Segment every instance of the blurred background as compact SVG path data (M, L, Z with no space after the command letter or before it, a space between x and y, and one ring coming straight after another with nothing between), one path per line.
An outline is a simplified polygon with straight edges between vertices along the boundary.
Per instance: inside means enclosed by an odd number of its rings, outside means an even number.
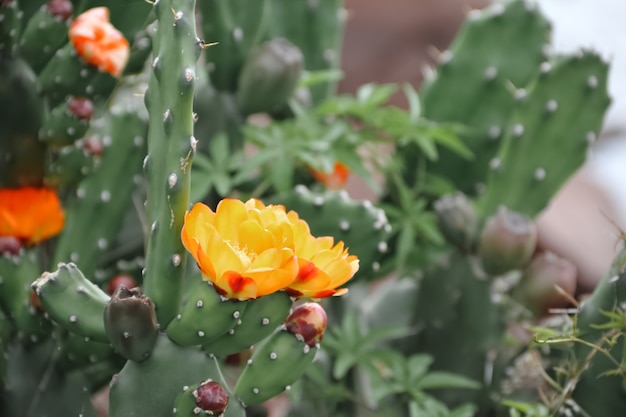
M612 63L609 86L613 101L606 118L604 130L590 151L587 163L565 186L539 220L541 246L576 262L579 272L579 287L583 293L590 291L608 268L614 255L620 247L620 229L626 229L626 102L626 32L622 29L626 18L626 0L537 0L538 5L552 22L555 52L571 52L581 48L594 48ZM458 30L465 16L470 10L488 6L492 1L482 0L346 0L347 22L343 51L343 69L345 77L340 84L340 92L354 92L362 83L410 83L418 87L422 80L423 68L432 64L440 51L445 50ZM351 182L351 192L366 198L367 192L359 182ZM406 104L402 95L398 94L391 102L401 107Z

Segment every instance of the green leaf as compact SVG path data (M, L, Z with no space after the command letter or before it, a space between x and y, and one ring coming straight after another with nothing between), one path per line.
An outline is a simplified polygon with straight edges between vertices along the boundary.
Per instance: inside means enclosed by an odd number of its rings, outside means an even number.
M409 118L411 122L417 122L421 114L421 106L419 97L417 92L411 84L405 83L403 86L403 90L408 101L409 105Z
M354 354L348 351L344 351L339 354L336 358L333 368L333 376L335 379L339 379L344 378L347 373L356 363L356 358Z
M434 141L444 146L464 158L470 160L474 158L474 156L470 149L463 143L455 132L451 129L441 125L431 128L428 133L432 137Z
M434 371L427 374L417 382L416 387L423 390L430 389L452 388L467 389L479 389L482 385L478 382L458 374L440 371Z
M362 85L358 90L356 95L358 102L369 107L377 107L387 102L396 91L398 87L394 84L388 84L378 85L371 83Z
M345 74L341 70L337 69L327 69L329 70L311 71L304 72L299 82L299 87L308 87L329 82L333 82L341 80Z
M409 379L409 384L413 385L423 378L431 365L433 361L432 355L424 354L415 354L408 359L407 364Z

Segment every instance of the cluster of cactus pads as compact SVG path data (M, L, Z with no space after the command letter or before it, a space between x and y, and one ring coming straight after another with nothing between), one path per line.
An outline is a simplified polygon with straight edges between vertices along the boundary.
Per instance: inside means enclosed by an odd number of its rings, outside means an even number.
M0 189L48 189L61 196L63 231L50 240L0 234L0 414L8 416L95 416L90 397L103 388L109 392L109 416L118 417L221 415L232 417L251 415L253 408L286 391L310 370L320 347L328 319L321 303L288 288L256 297L228 298L223 288L200 277L210 269L200 253L191 253L199 268L187 259L189 246L180 238L192 203L202 200L214 209L226 196L214 191L194 196L194 157L209 155L213 138L226 134L230 153L243 152L247 116L263 112L280 119L294 115L287 102L297 94L303 72L338 68L345 12L340 0L154 0L111 1L77 0L0 0ZM407 356L428 352L436 369L456 373L478 382L479 390L440 390L439 399L451 406L469 402L477 405L480 416L503 415L502 400L516 397L503 388L514 364L525 354L523 342L511 345L508 323L525 316L520 311L541 315L556 302L555 283L572 296L567 278L575 274L572 264L549 253L537 253L534 219L573 172L583 163L589 144L598 136L609 100L606 89L608 66L593 50L559 57L550 52L550 26L534 3L512 0L472 13L420 92L423 119L463 126L459 134L470 159L442 148L436 161L423 157L421 148L411 143L396 143L401 179L410 187L424 181L424 172L454 186L456 194L424 196L447 243L433 251L436 260L419 268L399 267L392 253L398 243L383 208L399 204L391 180L380 205L352 199L346 192L321 188L311 180L287 193L252 195L297 212L314 234L342 241L361 262L355 285L367 286L384 272L398 271L358 302L363 326L393 325L398 319L415 331L393 346ZM606 314L624 309L624 252L592 296L580 306L575 327L576 342L563 360L579 371L563 391L556 410L582 409L592 417L616 415L626 407L623 386L618 376L595 378L616 370L606 355L621 355L621 339L600 354L592 345L604 343ZM111 61L103 59L107 52L85 43L81 22L104 24L96 37L110 34ZM309 105L318 104L334 93L332 80L307 89ZM0 206L0 233L11 224ZM246 184L231 194L244 195L259 184ZM247 284L243 279L228 281L235 287ZM235 368L232 358L244 358Z

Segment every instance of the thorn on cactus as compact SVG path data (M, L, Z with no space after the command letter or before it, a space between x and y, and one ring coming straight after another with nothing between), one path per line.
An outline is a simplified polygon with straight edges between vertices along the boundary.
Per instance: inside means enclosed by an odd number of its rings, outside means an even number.
M289 316L285 319L285 327L287 331L300 337L308 347L313 347L320 343L327 325L327 317L323 308L318 303L308 302L297 306Z

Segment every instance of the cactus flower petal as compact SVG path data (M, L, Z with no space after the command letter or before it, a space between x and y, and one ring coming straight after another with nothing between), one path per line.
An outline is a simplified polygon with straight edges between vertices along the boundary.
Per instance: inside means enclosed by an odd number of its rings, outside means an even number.
M64 228L65 216L60 201L56 193L52 189L25 187L14 189L0 189L0 236L11 236L30 244L36 244L58 234Z
M120 76L128 60L130 48L129 44L120 31L115 28L109 21L109 10L105 7L95 7L80 14L72 23L69 30L69 38L79 56L87 63L96 67L100 70L116 77Z
M311 168L310 171L312 176L319 182L323 184L328 188L333 189L343 189L347 183L350 172L348 168L343 164L339 162L336 162L332 172L325 172L317 170Z

